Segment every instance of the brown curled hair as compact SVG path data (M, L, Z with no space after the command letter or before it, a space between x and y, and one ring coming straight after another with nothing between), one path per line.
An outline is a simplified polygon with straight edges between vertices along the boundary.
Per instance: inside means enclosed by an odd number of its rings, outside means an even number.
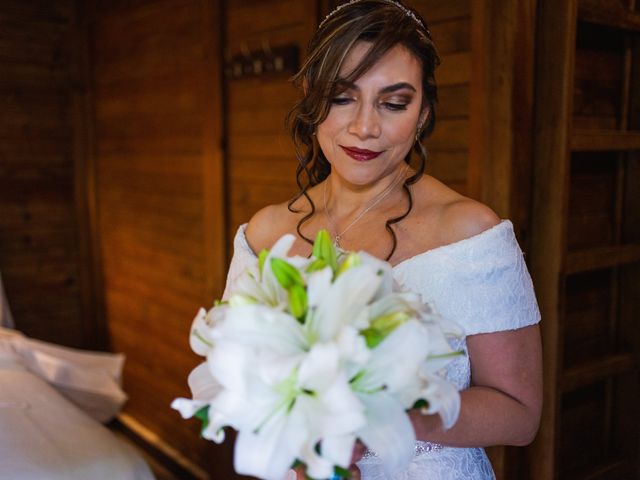
M435 108L437 101L437 89L434 72L440 61L437 51L424 21L415 11L386 0L363 0L349 3L331 13L322 23L308 45L307 57L297 74L291 79L295 85L303 90L303 96L287 115L287 126L293 139L298 163L295 179L300 190L288 204L289 211L300 213L292 206L298 199L304 196L312 209L297 223L297 234L309 243L313 241L301 233L301 226L315 214L316 206L306 191L327 178L331 171L331 166L321 149L314 134L317 128L326 118L331 107L331 100L344 89L344 85L352 83L365 73L394 46L401 45L419 60L422 70L423 109L428 106L429 114L413 148L418 158L415 173L404 181L403 189L408 199L408 207L402 215L386 220L385 227L392 239L392 249L387 257L388 261L396 250L397 238L391 226L403 220L412 210L413 200L410 188L424 173L427 155L421 141L432 133L435 125ZM339 78L339 72L345 59L355 44L360 41L370 42L371 46L358 65L346 78ZM403 160L408 164L412 164L412 150ZM412 11L414 19L406 11Z

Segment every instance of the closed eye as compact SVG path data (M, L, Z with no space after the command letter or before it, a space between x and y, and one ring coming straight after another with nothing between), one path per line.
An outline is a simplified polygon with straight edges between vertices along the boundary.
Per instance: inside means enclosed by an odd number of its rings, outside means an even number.
M394 103L390 102L384 102L383 104L385 108L386 108L391 111L403 111L407 109L407 104Z
M346 105L352 101L352 99L347 97L335 97L337 98L333 98L331 102L334 105Z

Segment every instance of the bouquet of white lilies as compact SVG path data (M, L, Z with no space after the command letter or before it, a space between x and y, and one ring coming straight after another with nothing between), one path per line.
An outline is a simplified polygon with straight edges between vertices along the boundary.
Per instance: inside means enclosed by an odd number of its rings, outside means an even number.
M233 461L237 472L269 480L282 480L293 463L304 463L308 477L323 479L336 475L347 475L354 444L358 438L381 458L389 474L407 467L414 454L415 434L406 410L419 407L424 414L440 414L445 429L455 424L461 402L457 389L436 374L458 353L449 346L447 335L462 335L457 326L444 321L415 294L395 288L390 265L367 254L336 251L326 230L318 233L311 257L286 256L295 238L285 234L270 251L260 253L257 265L243 273L227 302L219 302L208 312L201 308L192 324L190 347L207 360L193 370L188 381L194 399L177 398L171 405L185 418L195 416L203 420L202 436L220 444L225 438L225 426L238 430Z

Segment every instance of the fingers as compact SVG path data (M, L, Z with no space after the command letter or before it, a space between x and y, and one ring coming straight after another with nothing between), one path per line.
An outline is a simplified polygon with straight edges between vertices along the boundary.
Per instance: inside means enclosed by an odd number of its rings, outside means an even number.
M360 480L361 478L360 471L358 467L356 466L352 466L349 470L351 474L351 480Z
M362 457L365 453L366 449L365 445L361 442L357 441L354 446L351 462L353 464L357 463Z

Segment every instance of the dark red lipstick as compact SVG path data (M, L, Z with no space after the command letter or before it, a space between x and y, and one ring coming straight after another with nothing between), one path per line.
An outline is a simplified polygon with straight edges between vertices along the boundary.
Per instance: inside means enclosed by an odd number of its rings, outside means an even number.
M378 152L365 149L361 149L356 147L346 147L341 145L341 147L345 152L349 156L358 161L368 161L373 159L379 156L383 151Z

